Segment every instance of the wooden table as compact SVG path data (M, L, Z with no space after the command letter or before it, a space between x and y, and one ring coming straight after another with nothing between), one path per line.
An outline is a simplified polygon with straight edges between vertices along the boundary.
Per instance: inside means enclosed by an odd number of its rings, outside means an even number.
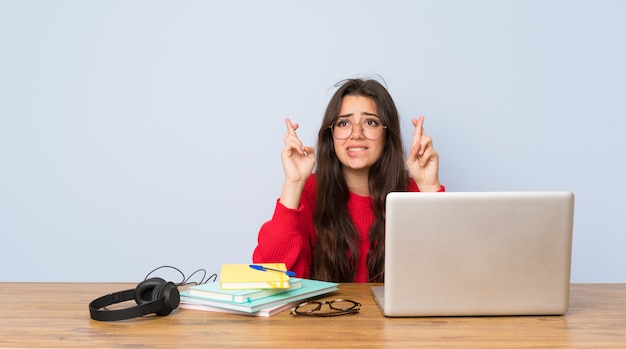
M151 316L118 322L99 322L90 319L87 305L92 300L104 294L134 287L136 285L103 283L0 283L0 347L127 348L213 348L217 347L284 348L318 347L323 348L387 347L391 348L416 347L495 348L626 348L626 284L573 284L571 288L570 309L565 316L477 317L443 318L387 318L382 315L370 293L371 284L341 284L339 291L326 295L323 299L350 298L362 303L362 310L358 315L329 318L309 318L293 317L286 311L269 318L216 313L185 309L179 309L164 317Z

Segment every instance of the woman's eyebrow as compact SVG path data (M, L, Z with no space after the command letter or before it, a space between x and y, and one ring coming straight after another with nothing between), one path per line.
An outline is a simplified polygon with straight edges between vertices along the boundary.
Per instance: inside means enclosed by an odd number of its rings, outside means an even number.
M338 115L338 118L347 118L355 115L352 113L348 113L350 114ZM379 118L377 114L365 112L364 112L361 114L368 116L373 116L377 118Z

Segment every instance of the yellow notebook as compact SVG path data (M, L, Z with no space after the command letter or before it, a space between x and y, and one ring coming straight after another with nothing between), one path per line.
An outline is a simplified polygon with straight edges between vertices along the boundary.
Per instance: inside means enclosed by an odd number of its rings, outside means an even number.
M257 270L250 267L250 264L223 264L221 268L220 281L220 285L221 289L257 289L280 288L290 288L289 276L284 273L273 271L269 271ZM262 264L256 264L264 267L282 270L286 270L285 263L264 263Z

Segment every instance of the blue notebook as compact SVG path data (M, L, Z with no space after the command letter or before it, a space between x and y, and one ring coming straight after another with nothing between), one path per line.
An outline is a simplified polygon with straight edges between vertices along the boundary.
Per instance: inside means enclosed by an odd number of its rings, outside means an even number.
M230 309L215 307L203 304L180 302L179 308L183 309L198 310L203 311L223 313L241 315L249 316L266 317L270 317L290 308L295 307L301 301L294 301L296 302L286 303L271 307L262 309L258 311L250 313L251 312L246 312L238 311Z
M328 293L338 289L338 284L329 282L306 279L300 279L303 287L296 289L254 300L250 302L239 303L230 301L222 301L190 294L188 290L180 293L180 297L181 302L196 304L201 304L244 312L251 313L267 308L287 303L298 301Z
M249 302L262 298L297 289L302 287L301 279L297 278L290 278L289 282L290 288L259 289L245 289L241 290L237 289L222 289L219 282L214 282L193 286L188 289L190 296L198 296L220 301L229 301L238 303Z

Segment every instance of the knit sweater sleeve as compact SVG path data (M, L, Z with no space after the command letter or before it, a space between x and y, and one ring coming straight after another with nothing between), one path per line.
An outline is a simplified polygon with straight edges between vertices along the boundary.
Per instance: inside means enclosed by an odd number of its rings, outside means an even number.
M273 263L280 262L285 263L288 269L295 272L299 278L310 278L311 252L315 237L314 232L312 214L314 207L315 187L313 177L305 185L299 209L291 209L284 206L277 200L272 218L261 226L258 236L258 241L252 257L254 263Z
M411 178L409 181L409 186L407 191L412 192L420 192L420 191L415 181ZM438 192L444 192L446 191L445 186L441 185L440 190L439 188Z

